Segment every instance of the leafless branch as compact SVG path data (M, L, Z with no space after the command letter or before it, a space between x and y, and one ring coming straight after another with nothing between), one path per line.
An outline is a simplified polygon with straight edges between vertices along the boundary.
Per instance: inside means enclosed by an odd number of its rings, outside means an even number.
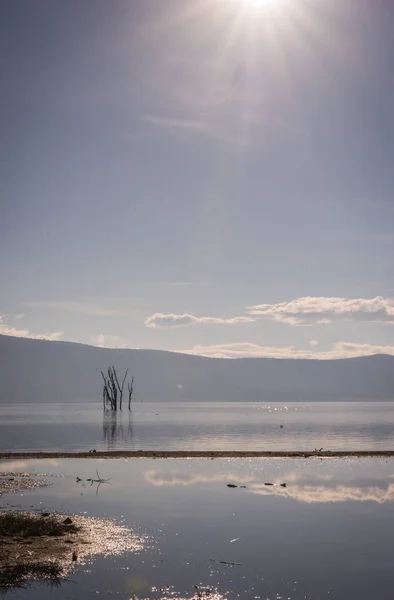
M108 368L106 376L101 370L100 372L103 379L103 403L104 409L109 406L111 410L117 411L118 407L122 411L124 385L128 374L128 370L127 368L121 384L119 382L115 367L113 366ZM133 384L134 378L133 376L130 383L128 383L129 400L128 407L131 411L131 398L133 391Z

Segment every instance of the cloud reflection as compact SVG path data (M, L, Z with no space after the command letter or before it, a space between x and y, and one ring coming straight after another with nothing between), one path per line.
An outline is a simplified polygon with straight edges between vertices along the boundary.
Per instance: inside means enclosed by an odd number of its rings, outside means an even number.
M60 464L59 460L55 459L40 459L37 461L33 461L30 459L28 460L0 461L0 472L7 473L21 471L23 474L28 468L30 472L35 464L40 466L45 465L54 467L58 467Z
M334 482L333 474L325 473L318 474L298 473L285 474L279 478L268 478L263 482L257 482L255 476L233 472L225 473L219 473L208 475L183 472L162 471L158 469L150 469L144 472L144 477L147 482L155 486L188 486L202 484L225 483L247 484L248 491L255 495L267 497L275 496L290 499L307 504L318 503L335 503L351 501L356 502L374 502L381 504L394 501L394 483L389 483L385 485L379 481L368 481L362 485L358 482ZM394 475L389 475L387 479L392 480ZM286 483L287 487L282 487L280 483ZM272 485L265 485L269 481Z
M304 503L335 503L351 501L356 502L374 502L381 504L394 501L394 484L390 483L386 486L376 483L369 485L346 484L342 483L333 484L330 476L314 476L315 481L309 481L306 484L296 483L298 478L295 475L282 478L284 482L291 483L286 487L281 487L277 484L270 486L265 486L264 483L254 483L248 489L254 494L267 497L272 496L278 496L295 500ZM321 482L326 480L327 484Z
M179 485L186 486L204 483L229 482L249 483L253 481L255 477L248 475L243 475L232 473L207 475L187 473L177 472L178 473L161 471L157 470L151 469L144 473L145 480L156 486L174 486Z

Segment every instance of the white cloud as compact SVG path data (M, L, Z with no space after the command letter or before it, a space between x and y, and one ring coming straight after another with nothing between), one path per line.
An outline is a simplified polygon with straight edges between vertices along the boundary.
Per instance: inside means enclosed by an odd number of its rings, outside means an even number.
M256 318L266 318L293 325L328 324L334 319L339 320L376 321L394 323L394 299L378 296L370 299L361 298L352 299L337 297L302 297L291 301L272 304L261 304L248 307L248 312Z
M156 313L145 319L145 325L149 328L170 328L187 326L199 324L229 324L250 323L254 321L253 317L241 316L231 318L211 317L198 317L188 314L171 314Z
M298 351L291 346L285 347L276 347L262 346L252 343L244 342L240 343L218 344L205 346L199 345L194 346L192 350L184 351L187 353L211 357L222 358L266 357L279 358L288 358L297 356L303 358L309 357L310 352Z
M119 336L104 334L98 334L90 337L90 341L92 345L99 347L106 348L116 348L120 349L123 348L127 348L127 344L126 344L124 339Z
M25 317L25 313L20 313L15 315L14 314L14 318L15 320L19 320Z
M286 358L301 359L315 359L324 360L348 358L378 354L385 354L394 355L394 346L384 345L362 344L342 341L334 344L329 351L298 350L293 346L278 347L266 346L245 342L243 343L236 343L209 345L208 346L196 345L190 350L184 351L185 353L218 358L241 358L252 357L259 358L261 357L282 359Z
M55 310L64 311L83 314L93 316L114 316L118 314L115 310L100 306L92 303L81 301L39 301L35 302L27 302L26 305L33 308L38 308L48 310Z
M303 297L290 301L273 304L261 304L247 307L247 315L243 315L229 318L205 316L200 317L186 313L184 314L165 313L158 312L148 317L145 321L145 325L150 328L163 327L171 328L201 324L242 324L254 322L258 320L269 319L275 321L292 325L328 325L334 320L371 321L394 324L394 299L378 296L370 299L350 299L338 297Z
M7 317L4 315L0 315L0 334L15 337L35 339L39 339L55 341L61 339L63 335L63 332L39 333L33 333L26 329L18 329L7 324Z
M364 343L339 342L334 344L332 352L336 352L336 353L345 357L353 357L371 355L379 354L383 354L394 355L394 345L383 345ZM330 355L330 352L326 353Z
M317 340L313 339L309 341L309 345L313 347L319 345L319 342Z

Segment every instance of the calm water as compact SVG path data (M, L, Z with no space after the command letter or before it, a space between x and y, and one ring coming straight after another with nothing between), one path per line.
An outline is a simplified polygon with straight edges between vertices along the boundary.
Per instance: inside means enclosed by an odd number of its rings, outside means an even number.
M326 450L367 450L394 449L394 403L362 402L358 403L263 404L249 403L194 403L190 404L170 403L135 404L132 412L126 411L117 415L104 414L100 406L90 404L72 405L46 404L34 404L0 405L0 450L41 450L132 449L175 450L179 449L200 450L293 450L306 451L322 447Z
M0 461L0 472L31 471L63 474L61 478L52 478L52 487L2 497L3 507L14 506L30 509L43 509L110 518L149 538L149 546L138 552L115 557L101 557L78 568L60 588L54 590L39 585L9 594L13 600L92 600L109 599L129 600L134 594L140 599L197 598L195 585L217 590L217 595L203 596L218 600L255 599L334 600L392 600L394 585L393 555L394 523L394 460L366 459L349 460L317 459L308 460L264 459L204 460L116 460ZM97 467L103 478L112 477L111 484L89 487L84 481L94 476ZM245 489L227 487L228 482L245 485ZM219 561L241 563L235 567ZM288 483L286 488L279 487L282 482ZM266 486L266 481L277 485Z

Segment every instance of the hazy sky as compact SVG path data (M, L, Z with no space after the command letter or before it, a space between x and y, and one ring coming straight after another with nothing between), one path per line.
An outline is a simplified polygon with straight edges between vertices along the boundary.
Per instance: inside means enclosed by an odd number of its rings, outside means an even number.
M167 349L221 356L343 356L394 351L394 2L388 0L19 0L0 1L0 196L1 200L0 245L0 332L12 335L68 340L101 345Z

